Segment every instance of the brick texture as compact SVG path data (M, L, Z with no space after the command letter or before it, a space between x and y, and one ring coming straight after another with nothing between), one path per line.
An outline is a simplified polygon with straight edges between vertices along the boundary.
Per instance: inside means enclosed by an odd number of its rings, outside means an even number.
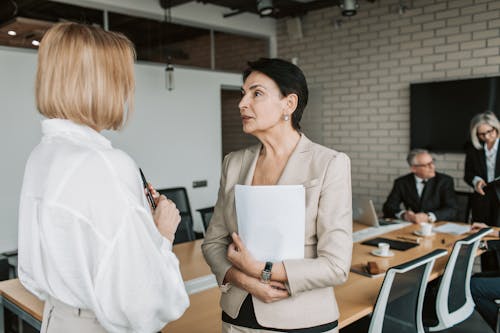
M288 36L284 19L278 22L278 56L287 59L297 58L299 66L303 69L314 94L320 101L315 101L313 107L305 111L304 132L317 138L324 145L347 153L352 158L352 182L354 195L371 197L380 211L396 177L409 172L405 159L409 149L409 85L413 82L458 79L499 75L500 65L500 5L498 0L439 0L411 1L412 7L400 16L398 12L399 0L381 0L371 3L361 0L358 14L350 19L342 18L338 7L310 12L302 18L303 39L296 40ZM436 156L437 169L453 176L457 190L470 190L463 181L464 154L441 154Z

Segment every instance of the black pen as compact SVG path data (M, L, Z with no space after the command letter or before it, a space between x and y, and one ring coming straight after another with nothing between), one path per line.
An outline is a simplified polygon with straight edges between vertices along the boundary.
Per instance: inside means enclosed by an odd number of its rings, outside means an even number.
M144 174L140 167L139 169L142 180L144 188L147 190L146 194L147 200L148 198L149 203L153 209L156 209L156 205L152 194L149 188L148 184L144 175Z

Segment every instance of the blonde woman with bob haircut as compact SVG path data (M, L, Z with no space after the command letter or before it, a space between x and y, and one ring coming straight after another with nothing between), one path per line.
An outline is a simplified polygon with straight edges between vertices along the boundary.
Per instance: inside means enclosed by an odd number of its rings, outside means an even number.
M157 208L153 211L147 202L137 166L127 154L112 147L111 142L98 132L107 129L117 130L125 123L125 110L133 108L135 52L130 41L123 35L76 23L57 24L47 31L40 44L36 85L36 101L39 112L46 118L42 122L42 139L32 152L26 166L20 201L19 220L19 279L27 289L45 302L41 332L157 332L167 323L180 317L189 304L177 260L171 249L175 231L180 220L179 212L172 202L154 192Z
M471 120L470 129L471 140L473 145L466 153L465 170L464 180L474 189L474 193L472 197L472 213L473 221L480 221L492 226L500 226L498 201L492 190L485 193L484 189L487 184L500 176L500 165L499 140L500 124L494 113L488 111L477 115Z

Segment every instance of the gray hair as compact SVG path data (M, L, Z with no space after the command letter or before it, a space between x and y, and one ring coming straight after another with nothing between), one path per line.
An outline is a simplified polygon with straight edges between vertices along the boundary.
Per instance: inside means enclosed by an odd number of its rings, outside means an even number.
M500 132L500 125L499 121L493 112L487 111L476 115L472 119L470 125L470 131L471 139L472 143L476 149L482 149L483 147L478 137L477 132L478 127L482 125L488 125L497 130L497 137Z
M429 151L425 149L415 148L417 149L412 149L408 154L406 159L410 167L414 165L414 161L417 155L424 153L430 154L429 153Z

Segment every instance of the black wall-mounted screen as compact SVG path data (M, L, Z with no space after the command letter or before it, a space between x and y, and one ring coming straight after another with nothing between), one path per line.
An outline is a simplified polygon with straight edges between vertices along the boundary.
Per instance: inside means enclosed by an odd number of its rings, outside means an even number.
M453 152L458 153L463 152L470 139L469 125L473 115L489 110L495 112L498 118L500 114L500 76L496 77L410 84L410 148L424 148L436 152Z

